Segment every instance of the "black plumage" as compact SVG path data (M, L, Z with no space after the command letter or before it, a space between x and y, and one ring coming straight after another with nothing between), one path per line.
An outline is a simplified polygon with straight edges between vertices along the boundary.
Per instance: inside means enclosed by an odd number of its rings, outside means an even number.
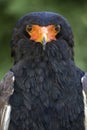
M71 28L69 24L65 18L60 15L54 13L46 12L38 12L32 13L26 15L20 19L16 25L13 35L11 45L12 51L12 55L14 58L14 65L11 71L13 71L15 75L14 93L11 97L9 101L12 107L10 126L9 124L9 130L77 130L77 129L81 130L85 130L84 121L85 123L84 105L82 91L81 77L84 75L84 72L82 71L75 65L73 55L73 47L74 45L73 40L73 36ZM56 40L53 40L47 43L44 51L41 43L30 40L30 35L26 31L26 25L37 25L41 26L56 25L60 25L60 32L56 36Z

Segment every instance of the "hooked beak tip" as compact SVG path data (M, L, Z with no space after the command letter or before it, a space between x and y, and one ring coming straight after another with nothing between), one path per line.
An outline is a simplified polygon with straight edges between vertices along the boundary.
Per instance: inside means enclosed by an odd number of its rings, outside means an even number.
M43 49L44 51L46 47L46 44L47 42L45 37L44 36L42 41Z

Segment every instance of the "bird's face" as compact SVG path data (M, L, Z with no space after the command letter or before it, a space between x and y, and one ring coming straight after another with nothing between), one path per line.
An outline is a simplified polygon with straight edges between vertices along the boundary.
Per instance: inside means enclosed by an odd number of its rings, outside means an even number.
M71 28L66 19L60 15L56 14L57 13L45 12L35 12L28 14L21 18L16 25L16 27L15 27L12 39L12 54L16 62L23 56L26 51L26 55L30 55L30 51L33 56L33 53L38 52L45 51L49 50L50 46L56 46L60 43L61 45L61 40L62 40L66 43L70 50L71 56L72 59L73 55L73 36Z
M28 25L30 24L26 25L26 31L29 35L30 36L30 40L35 41L37 44L37 42L42 44L43 48L44 49L45 49L45 45L50 42L54 40L56 40L56 36L60 31L60 25L50 25L46 26L34 25Z

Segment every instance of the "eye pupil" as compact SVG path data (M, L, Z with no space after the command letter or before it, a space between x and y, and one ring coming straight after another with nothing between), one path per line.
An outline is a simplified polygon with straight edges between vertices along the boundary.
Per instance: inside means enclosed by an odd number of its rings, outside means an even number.
M55 25L55 29L56 31L60 31L60 25Z
M32 25L27 25L26 27L26 31L31 31L32 29Z

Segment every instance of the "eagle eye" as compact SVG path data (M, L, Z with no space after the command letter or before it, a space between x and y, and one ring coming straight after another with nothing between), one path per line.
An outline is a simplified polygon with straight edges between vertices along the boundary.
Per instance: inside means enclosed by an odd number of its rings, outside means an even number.
M32 25L26 25L26 31L29 32L32 30Z
M55 30L59 32L60 32L60 28L61 29L60 25L55 25Z

